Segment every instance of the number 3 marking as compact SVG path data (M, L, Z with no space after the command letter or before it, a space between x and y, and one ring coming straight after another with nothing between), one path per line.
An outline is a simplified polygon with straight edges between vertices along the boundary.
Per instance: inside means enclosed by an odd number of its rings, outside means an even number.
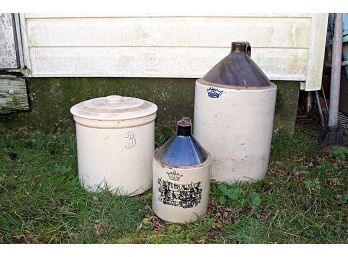
M136 141L135 137L134 132L130 131L128 133L127 131L125 138L129 140L128 141L126 145L125 146L126 149L130 149L134 147L136 145Z

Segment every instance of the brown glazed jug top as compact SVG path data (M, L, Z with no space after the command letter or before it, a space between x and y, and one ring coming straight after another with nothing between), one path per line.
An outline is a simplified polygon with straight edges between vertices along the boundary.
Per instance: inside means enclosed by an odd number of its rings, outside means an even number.
M231 53L214 66L203 78L205 81L216 84L220 84L225 86L248 87L267 87L272 84L264 73L254 61L250 58L251 52L251 45L247 42L232 42Z

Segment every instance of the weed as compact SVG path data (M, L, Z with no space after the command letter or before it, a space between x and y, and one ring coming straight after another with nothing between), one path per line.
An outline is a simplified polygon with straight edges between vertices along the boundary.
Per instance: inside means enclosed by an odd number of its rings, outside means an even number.
M341 147L335 146L333 147L332 148L332 149L330 153L330 157L332 157L337 158L341 160L347 160L348 153L348 149L345 147Z
M63 173L67 173L72 171L72 167L69 165L63 165L65 164L60 165L56 164L55 167L55 171Z
M320 180L317 178L313 178L315 179L306 179L304 182L304 184L307 190L309 190L311 192L316 192L320 191Z
M261 199L260 195L256 192L252 192L250 193L251 205L255 208L259 207L261 203Z
M345 192L347 193L343 193L345 194L339 198L339 203L342 204L347 204L348 202L348 192Z
M245 190L245 189L241 187L242 183L237 183L230 185L224 184L226 183L222 183L218 185L218 195L219 195L218 199L220 204L223 205L227 204L232 205L238 208L241 208L247 205L247 204L253 208L257 208L256 209L260 206L261 202L261 199L260 194L254 191ZM247 186L249 185L245 185L243 186Z
M224 204L227 202L235 202L239 200L240 200L241 195L240 188L238 185L234 185L229 187L225 184L220 184L218 187L218 188L222 194L219 198L219 200L220 204Z

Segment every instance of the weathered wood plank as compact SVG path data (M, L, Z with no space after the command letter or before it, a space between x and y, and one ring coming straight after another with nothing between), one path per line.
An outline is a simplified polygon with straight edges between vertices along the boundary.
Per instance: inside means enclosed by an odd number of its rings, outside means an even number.
M253 47L301 48L307 48L311 29L311 18L277 18L257 17L253 18L247 17L225 17L221 18L215 17L158 17L136 18L71 18L59 19L55 18L49 19L27 19L27 30L29 37L29 47L69 47L73 46L82 47L98 46L113 47L151 46L180 47L228 47L232 41L249 41Z
M31 72L31 67L29 50L28 35L27 31L26 26L25 14L21 13L23 14L19 14L19 18L21 34L22 43L23 53L23 61L26 68L25 70L25 74L26 76L30 76Z
M167 47L63 47L50 47L48 48L30 48L30 52L32 69L32 75L38 77L52 76L65 77L73 76L82 77L100 77L104 76L111 77L164 77L197 78L202 76L214 65L230 52L230 48L201 48L197 47L193 48L177 47L173 48ZM307 54L307 49L285 49L253 48L252 53L253 60L259 65L271 79L284 80L305 80L306 76Z
M10 13L0 13L0 69L11 69L18 68L16 52L16 48L15 37L13 27L12 17Z
M307 91L318 90L321 88L322 80L322 73L323 69L324 57L326 38L328 18L328 14L314 14L312 20L312 26L310 40L307 69L307 76L305 90Z
M29 110L29 106L25 79L11 76L0 76L0 114L8 113L19 110Z

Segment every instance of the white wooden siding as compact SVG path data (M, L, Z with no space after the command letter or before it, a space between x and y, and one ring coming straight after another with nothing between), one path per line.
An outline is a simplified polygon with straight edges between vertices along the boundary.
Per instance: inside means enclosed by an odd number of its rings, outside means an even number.
M249 17L235 18L217 18L213 19L208 17L195 17L178 18L163 17L159 18L84 18L76 19L72 18L58 19L29 19L27 23L27 29L30 36L29 47L60 47L65 46L84 47L88 46L113 47L145 47L149 46L154 47L224 47L229 46L231 38L233 40L247 38L253 45L253 47L284 48L308 48L311 25L311 18L300 18L296 19L286 18L276 18L272 19L272 23L268 23L269 18L260 18L250 19ZM49 31L55 33L47 33Z
M95 76L99 77L104 76L111 77L115 76L128 77L189 77L198 78L202 76L228 52L228 48L219 48L213 49L196 47L192 48L188 47L104 47L100 48L94 47L66 47L36 48L30 48L30 53L33 71L40 71L40 73L32 73L36 76L80 76L84 77ZM303 49L288 49L284 55L284 49L272 49L271 54L267 48L254 48L252 54L253 58L271 79L288 80L297 80L301 81L306 79L305 75L307 60L307 51ZM273 63L284 64L275 69ZM266 57L268 62L261 61Z
M270 79L306 81L306 90L314 90L320 88L321 75L324 52L327 14L260 14L197 16L135 15L115 15L107 14L103 15L55 14L25 14L24 30L26 30L27 50L30 66L31 76L38 77L63 77L67 76L80 77L90 76L95 77L107 76L112 77L174 77L197 78L203 76L212 66L229 53L231 41L244 40L249 41L252 46L252 58L265 72Z

